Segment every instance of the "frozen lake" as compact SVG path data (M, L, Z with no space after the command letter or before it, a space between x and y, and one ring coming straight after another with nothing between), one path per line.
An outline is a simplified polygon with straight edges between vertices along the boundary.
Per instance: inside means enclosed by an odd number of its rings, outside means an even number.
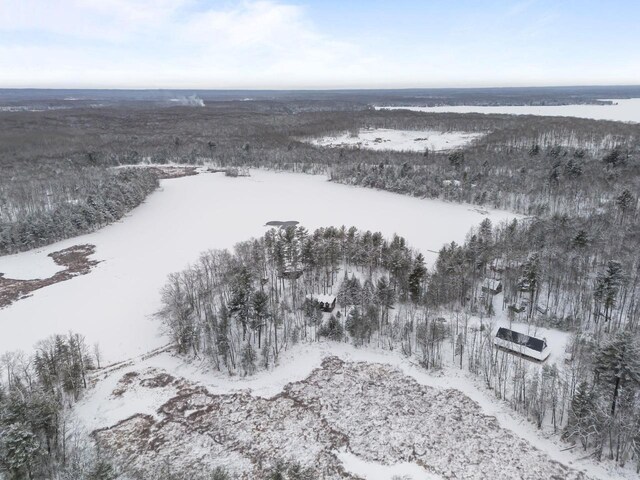
M404 109L413 111L430 112L473 113L552 116L575 117L599 120L608 120L626 122L640 122L640 97L631 99L611 99L614 105L573 105L551 106L449 106L427 107L375 107L379 109Z
M343 225L381 231L387 236L397 233L407 238L409 244L421 250L430 265L437 256L429 250L438 250L445 242L463 242L467 231L486 217L473 206L419 199L392 193L331 183L324 176L254 171L249 178L230 178L220 174L204 174L162 181L160 189L122 220L93 233L74 238L40 249L0 258L0 271L10 278L26 278L37 273L47 276L57 268L46 254L74 245L87 243L97 245L94 259L102 261L88 274L46 287L0 311L0 354L9 350L31 350L35 342L52 334L72 331L85 335L89 344L99 342L106 361L111 362L135 356L168 343L159 331L159 323L152 316L160 307L160 291L169 273L183 269L207 249L228 248L241 241L262 235L266 230L265 223L271 220L297 220L309 230L322 226ZM494 223L516 216L508 212L490 211L488 215Z

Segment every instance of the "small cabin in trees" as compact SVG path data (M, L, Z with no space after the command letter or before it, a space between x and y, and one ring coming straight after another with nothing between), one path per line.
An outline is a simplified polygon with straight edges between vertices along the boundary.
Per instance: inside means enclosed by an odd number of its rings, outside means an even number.
M494 295L498 294L502 292L502 284L500 280L494 279L485 279L485 280L482 286L482 292Z
M305 297L318 304L318 308L324 312L331 312L335 309L337 299L335 295L325 294L310 294Z
M550 354L550 349L547 344L546 339L542 339L527 335L523 333L508 329L501 326L498 330L494 339L494 345L500 348L540 361L546 360Z

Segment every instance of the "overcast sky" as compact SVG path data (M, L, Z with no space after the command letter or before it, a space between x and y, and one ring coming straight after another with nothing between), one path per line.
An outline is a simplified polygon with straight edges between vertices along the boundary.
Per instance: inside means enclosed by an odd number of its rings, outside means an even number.
M139 88L385 88L468 86L640 84L640 0L531 0L527 1L443 0L367 0L249 1L241 2L206 0L0 0L0 87Z

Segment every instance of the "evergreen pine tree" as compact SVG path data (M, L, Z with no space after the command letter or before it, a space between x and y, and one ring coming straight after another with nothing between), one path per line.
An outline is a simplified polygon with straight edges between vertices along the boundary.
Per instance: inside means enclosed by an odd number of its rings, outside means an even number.
M246 376L247 375L252 375L254 372L255 374L257 357L255 350L252 345L248 342L246 342L243 347L241 353L241 364Z
M414 260L411 272L409 276L409 292L411 301L415 303L419 302L422 296L423 288L423 284L428 270L426 269L423 255L419 253Z
M569 414L569 419L564 431L564 437L569 440L579 440L585 451L588 447L590 439L597 431L595 411L595 397L592 389L586 381L582 381L578 386L577 392L572 399Z
M610 413L612 417L615 415L616 408L621 389L628 383L633 383L636 387L640 386L640 350L634 337L625 333L619 333L609 340L596 352L594 360L594 369L598 383L607 385L611 391L611 402Z

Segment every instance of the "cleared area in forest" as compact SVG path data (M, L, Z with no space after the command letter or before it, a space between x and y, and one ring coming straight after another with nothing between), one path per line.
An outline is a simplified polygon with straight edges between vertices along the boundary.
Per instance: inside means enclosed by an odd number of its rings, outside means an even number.
M371 478L367 472L378 464L384 467L378 471L393 474L411 474L415 479L460 478L530 479L547 478L583 479L585 475L556 461L527 441L501 426L495 417L484 414L482 406L457 390L426 386L396 367L379 363L346 361L330 355L307 376L287 384L275 396L263 397L241 390L222 393L156 368L148 368L115 373L81 404L78 413L89 425L92 419L84 417L109 405L136 406L117 422L98 429L94 435L102 449L141 475L153 477L159 466L170 462L176 471L197 472L223 465L242 479L264 478L276 459L293 459L319 477L340 479Z
M310 139L305 140L317 146L340 148L360 148L373 150L412 151L422 152L426 150L433 151L440 151L453 150L467 145L484 134L473 132L462 132L452 131L444 132L432 130L406 130L384 129L364 129L357 132L346 132L336 135Z

